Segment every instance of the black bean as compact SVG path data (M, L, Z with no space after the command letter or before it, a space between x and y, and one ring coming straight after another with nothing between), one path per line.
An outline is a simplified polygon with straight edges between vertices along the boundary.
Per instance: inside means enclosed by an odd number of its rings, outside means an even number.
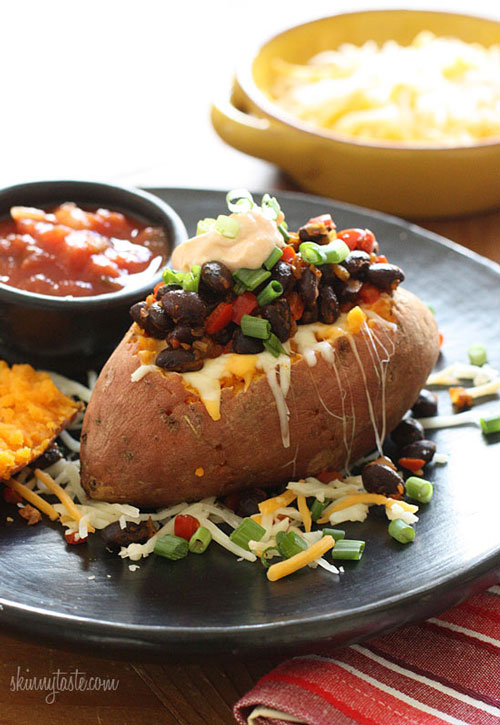
M412 418L406 418L400 422L396 428L391 433L391 437L395 444L400 448L416 441L424 439L424 430L421 424L416 420Z
M180 347L176 349L171 349L167 348L159 353L156 359L156 365L165 369L180 372L198 371L203 365L203 360L196 357L193 351Z
M363 283L358 279L350 279L345 285L342 290L340 297L340 301L343 303L354 303L358 302L358 295Z
M271 270L271 279L280 282L283 288L283 294L291 291L295 283L292 267L288 264L280 259Z
M191 325L200 325L205 318L207 311L206 304L198 294L192 291L178 290L169 291L162 296L161 301L162 306L175 323L182 322Z
M400 451L400 458L407 458L422 459L427 463L431 462L436 451L436 445L433 441L425 439L418 440L403 447Z
M401 476L390 467L379 463L366 465L362 472L362 480L364 488L371 493L384 494L388 496L403 495L404 491L403 482Z
M319 299L319 317L320 321L326 324L333 324L339 315L339 304L337 296L331 286L323 285L320 292Z
M298 291L306 307L311 309L317 300L319 293L319 281L320 279L311 268L307 268L303 273L297 284Z
M388 290L393 288L397 284L405 279L405 276L402 270L398 266L386 263L374 263L369 266L367 272L367 280L376 287L383 290Z
M347 270L353 279L358 279L364 281L366 278L368 269L370 265L370 255L364 251L360 250L353 250L348 256L342 263L342 264Z
M240 354L256 354L264 350L264 345L262 340L244 335L239 327L235 333L233 339L233 351Z
M231 271L223 264L216 261L211 261L203 264L201 271L201 278L205 285L218 296L226 298L233 288L234 282Z
M412 412L417 418L424 417L431 417L437 415L438 409L438 400L436 395L427 389L422 389L416 401L412 407Z
M146 521L143 521L138 524L131 522L127 522L125 528L122 529L119 522L113 522L99 532L107 547L114 550L118 550L123 546L127 546L131 543L144 543L150 539L156 532L157 528L150 518Z
M53 443L50 447L46 449L44 453L30 463L30 465L33 469L37 468L44 469L53 464L62 458L62 453L56 443Z
M258 504L267 498L268 494L261 489L252 489L246 490L240 492L239 498L235 513L241 517L245 518L259 513Z
M262 311L262 316L270 322L272 331L282 343L289 339L293 322L293 319L289 304L285 298L280 298L275 301L265 306Z
M155 302L150 306L149 311L149 318L154 327L159 331L167 333L173 326L173 321L168 315L163 307L157 302Z
M201 327L195 328L184 325L177 325L167 336L167 341L170 345L175 340L180 343L191 344L194 340L203 336L204 329Z
M324 222L319 221L317 222L311 222L304 225L297 230L301 241L313 241L319 243L328 243L329 239L328 234L328 229Z
M164 337L164 333L157 328L152 322L149 315L149 306L144 302L138 302L131 307L129 312L133 320L148 334L153 337L158 338Z
M305 308L302 317L298 320L298 324L309 324L317 322L319 314L317 302L311 307Z
M216 343L222 345L226 345L232 338L236 327L235 323L231 322L212 336Z

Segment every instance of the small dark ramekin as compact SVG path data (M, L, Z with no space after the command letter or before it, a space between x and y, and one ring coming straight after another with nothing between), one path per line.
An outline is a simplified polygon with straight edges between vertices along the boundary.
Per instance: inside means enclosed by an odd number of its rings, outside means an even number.
M131 323L128 311L132 304L145 298L162 277L160 270L148 281L135 288L128 288L112 293L88 297L60 297L37 294L0 283L0 357L10 363L27 362L38 368L50 369L67 374L80 375L89 369L96 369L102 365ZM167 234L169 247L167 257L171 255L173 248L187 238L186 228L177 213L162 200L146 192L98 182L65 180L23 183L0 190L0 218L8 216L11 206L28 206L48 208L67 201L74 202L85 207L101 207L122 212L152 225L163 227Z

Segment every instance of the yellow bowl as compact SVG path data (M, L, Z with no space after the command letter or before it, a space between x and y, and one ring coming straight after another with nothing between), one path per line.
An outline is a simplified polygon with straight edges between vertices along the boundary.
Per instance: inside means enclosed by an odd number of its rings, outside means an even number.
M349 42L359 45L371 38L380 43L392 39L407 46L419 31L429 30L438 35L454 36L468 42L478 42L486 46L500 42L500 23L492 20L442 12L403 10L385 10L350 13L320 19L286 30L265 43L252 58L248 58L237 71L230 99L215 102L212 108L212 122L219 135L229 144L246 153L273 162L287 172L299 186L313 192L403 216L424 217L440 217L468 214L500 206L500 140L485 141L469 146L451 147L431 146L407 147L385 143L348 140L309 126L289 115L270 100L269 89L272 82L271 63L275 57L294 63L304 63L314 54Z

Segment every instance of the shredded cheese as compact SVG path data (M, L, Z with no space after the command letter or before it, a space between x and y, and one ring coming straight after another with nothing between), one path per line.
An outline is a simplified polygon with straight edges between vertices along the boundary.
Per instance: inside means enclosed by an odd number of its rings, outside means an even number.
M259 510L262 514L266 514L274 512L280 508L288 506L292 502L298 497L293 491L284 491L284 493L261 502L258 504Z
M304 528L306 532L310 532L311 530L312 521L311 514L307 505L306 498L302 495L297 495L297 503L298 509L302 517Z
M302 568L311 562L322 557L328 551L334 547L335 542L332 536L323 536L320 540L313 544L307 549L281 562L271 565L267 572L267 576L270 581L276 581Z
M50 519L54 521L59 518L59 514L54 507L22 483L20 483L14 479L10 478L1 482L14 490L45 514L49 516Z
M55 481L49 474L39 469L35 469L35 477L42 482L52 493L57 496L68 512L75 521L79 522L82 516L82 514L68 494ZM88 530L94 533L95 529L92 526L88 525Z

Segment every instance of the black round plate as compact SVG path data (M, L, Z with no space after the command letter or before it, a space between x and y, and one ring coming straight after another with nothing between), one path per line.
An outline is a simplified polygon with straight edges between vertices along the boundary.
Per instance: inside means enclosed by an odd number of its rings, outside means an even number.
M205 556L191 556L175 564L154 556L140 562L138 571L130 572L127 562L107 552L97 535L86 546L66 547L60 527L45 522L30 528L4 503L0 510L0 624L4 630L58 646L73 645L110 656L133 656L146 659L222 652L234 653L276 649L298 651L323 641L349 642L429 616L495 581L500 573L499 478L500 435L486 440L478 427L466 426L433 433L440 452L451 454L448 466L429 467L428 477L435 482L435 495L430 505L422 506L415 543L404 547L387 536L387 521L372 514L364 524L345 524L349 537L367 539L365 554L360 563L347 564L341 577L309 568L279 582L269 583L261 566L240 561L214 545ZM406 269L406 286L433 306L445 341L439 365L467 359L467 347L478 340L486 345L492 365L500 366L500 267L419 228L383 214L301 194L278 193L292 229L317 213L332 212L338 227L371 227L391 260ZM182 216L191 234L198 219L223 213L225 201L223 192L174 189L153 189ZM500 405L497 399L485 402L477 410L478 416L499 415ZM447 391L440 394L440 413L450 411ZM405 385L404 370L396 384ZM4 522L7 515L14 516L14 523Z

